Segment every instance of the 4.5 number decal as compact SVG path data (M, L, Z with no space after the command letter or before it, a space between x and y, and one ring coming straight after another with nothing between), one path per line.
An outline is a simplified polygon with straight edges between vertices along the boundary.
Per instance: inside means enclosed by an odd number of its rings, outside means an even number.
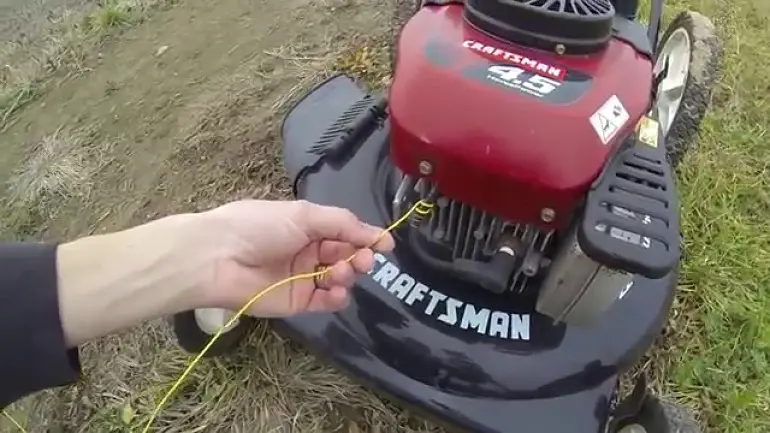
M518 67L505 65L494 65L487 68L487 79L495 82L530 94L539 97L543 97L553 92L561 86L561 82L545 77Z

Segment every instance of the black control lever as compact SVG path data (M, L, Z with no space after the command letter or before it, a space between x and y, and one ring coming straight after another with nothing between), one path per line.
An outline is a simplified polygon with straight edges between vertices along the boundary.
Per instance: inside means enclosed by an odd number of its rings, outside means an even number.
M597 262L609 267L655 279L663 277L677 267L680 257L679 211L672 169L667 159L662 132L659 128L657 142L648 145L635 136L632 145L615 156L603 174L592 187L586 198L584 214L578 226L578 242L587 255Z
M349 156L352 147L363 142L363 138L372 133L386 116L387 101L386 97L377 97L367 94L358 101L350 106L318 139L308 151L332 162L339 162Z
M454 260L452 265L455 271L462 273L468 280L476 282L481 285L485 289L497 294L501 294L507 290L510 277L516 268L518 261L518 257L511 249L505 248L498 251L489 261L485 262L463 259L458 259Z

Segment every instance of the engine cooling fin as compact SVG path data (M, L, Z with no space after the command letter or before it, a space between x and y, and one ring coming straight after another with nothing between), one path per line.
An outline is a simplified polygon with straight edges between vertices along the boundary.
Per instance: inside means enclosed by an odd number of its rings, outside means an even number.
M418 217L409 220L415 236L410 239L410 244L424 258L438 268L461 278L475 282L484 288L498 294L505 292L523 293L542 276L542 272L550 263L550 248L554 239L555 231L542 229L532 225L503 220L497 216L445 196L440 196L434 200L428 197L434 189L422 181L416 182L407 175L400 182L395 194L393 215L400 215L403 211L402 207L411 202L405 198L411 190L418 193L416 199L432 201L436 205L428 218ZM504 249L508 258L502 261L500 254Z
M496 37L513 43L563 54L587 54L597 52L604 48L611 38L615 9L610 0L466 0L464 9L465 19L479 29Z

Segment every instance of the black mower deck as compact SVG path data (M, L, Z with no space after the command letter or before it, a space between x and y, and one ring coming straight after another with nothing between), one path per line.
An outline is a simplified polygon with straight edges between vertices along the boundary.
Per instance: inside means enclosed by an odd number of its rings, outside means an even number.
M404 242L397 242L397 248L389 257L378 256L374 272L360 278L353 292L351 306L340 313L305 315L280 322L280 328L318 354L360 380L448 424L473 432L562 433L603 432L619 374L640 358L660 332L671 306L675 276L657 280L637 278L631 288L593 328L587 329L552 324L552 320L535 312L530 303L517 303L511 294L497 295L429 270L410 252ZM388 122L348 152L349 159L339 164L324 164L300 177L302 170L319 158L308 150L341 113L365 95L349 77L337 76L310 93L289 113L283 128L286 166L290 176L296 179L297 197L322 204L346 207L371 224L387 226L389 204L384 179L388 178Z

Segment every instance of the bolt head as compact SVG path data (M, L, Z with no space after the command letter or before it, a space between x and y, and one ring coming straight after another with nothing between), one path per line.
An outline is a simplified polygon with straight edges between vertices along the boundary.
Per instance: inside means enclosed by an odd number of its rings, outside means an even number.
M541 220L547 223L548 223L552 222L555 218L555 212L553 209L549 208L543 208L541 211Z
M419 163L419 168L420 174L424 175L425 176L429 175L433 172L433 168L431 163L427 161L424 160Z

